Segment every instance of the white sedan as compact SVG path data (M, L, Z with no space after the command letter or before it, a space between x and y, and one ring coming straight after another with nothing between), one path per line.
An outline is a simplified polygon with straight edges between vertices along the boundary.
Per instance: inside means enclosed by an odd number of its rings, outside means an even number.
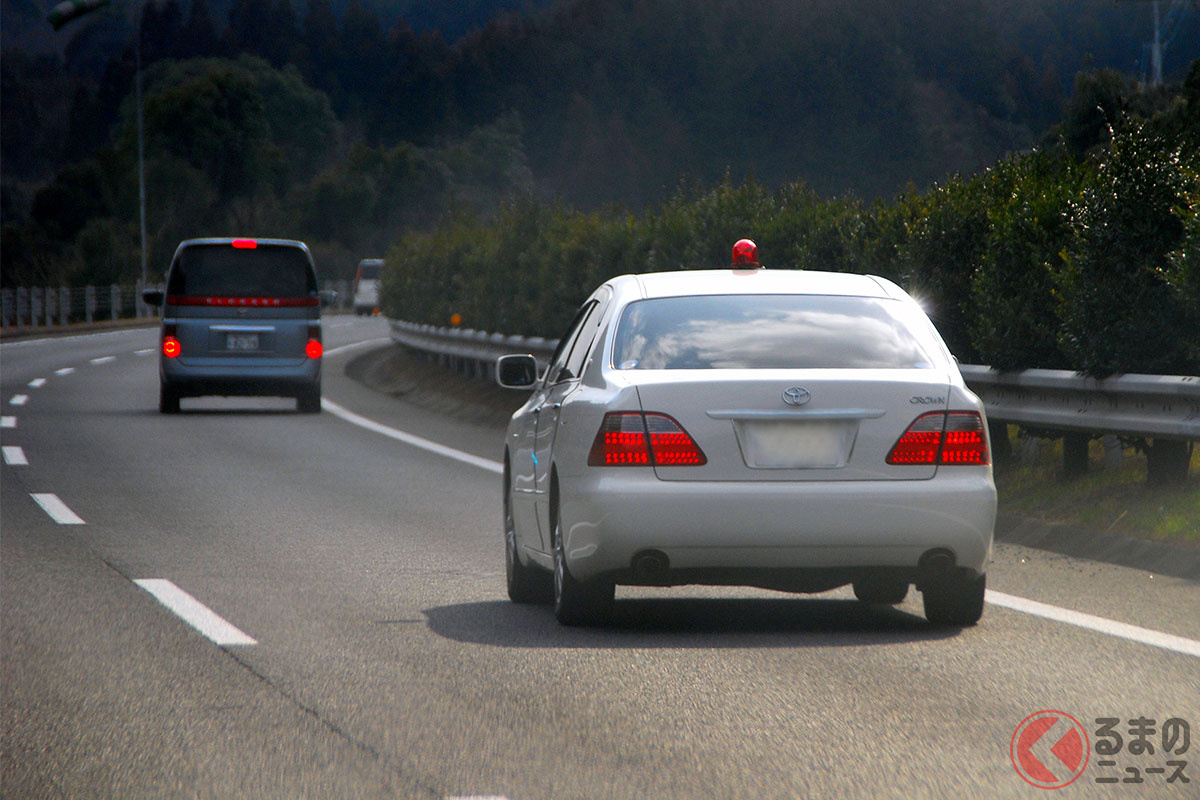
M863 603L899 604L913 584L922 592L926 617L935 624L970 626L981 617L996 509L987 425L981 401L967 389L951 354L919 304L894 283L875 276L788 270L737 269L625 275L606 282L583 304L544 373L531 355L503 356L496 367L500 385L533 390L507 428L504 458L507 593L516 602L550 602L564 625L602 622L617 584L652 586L695 584L754 586L793 592L823 592L849 583Z

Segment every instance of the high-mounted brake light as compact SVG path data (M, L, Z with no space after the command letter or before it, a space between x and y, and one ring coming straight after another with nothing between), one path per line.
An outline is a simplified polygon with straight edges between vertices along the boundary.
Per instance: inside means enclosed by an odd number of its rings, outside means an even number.
M231 241L233 247L239 249L257 249L257 241L253 239L235 239Z
M903 434L889 453L886 462L892 465L969 465L978 466L990 464L990 460L983 420L978 412L931 412L918 417Z
M609 412L605 417L593 443L588 460L589 466L701 466L707 463L707 458L692 438L676 420L664 414L633 412Z

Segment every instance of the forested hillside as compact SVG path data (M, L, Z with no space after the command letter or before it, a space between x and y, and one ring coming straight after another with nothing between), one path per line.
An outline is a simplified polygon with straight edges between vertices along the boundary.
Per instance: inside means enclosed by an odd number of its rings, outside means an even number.
M959 174L976 174L1006 153L1035 146L1067 106L1079 68L1116 67L1119 97L1151 102L1133 89L1150 23L1148 6L1107 0L930 0L918 3L863 0L561 0L494 17L508 2L368 4L367 0L162 0L129 19L133 4L116 4L63 28L61 50L5 46L2 53L4 282L75 282L138 274L134 41L139 41L145 96L147 213L153 276L182 236L230 233L288 235L310 241L328 274L345 274L360 255L377 254L406 231L469 214L488 218L506 196L531 196L589 210L616 203L636 211L664 202L682 185L706 186L750 176L769 189L799 182L822 197L892 198ZM1200 14L1191 14L1168 49L1167 75L1177 83L1200 50ZM455 41L423 26L435 18L448 27L493 19ZM29 0L4 0L6 38L16 9L37 10ZM1086 108L1070 124L1096 127ZM380 16L372 8L398 9L412 17Z

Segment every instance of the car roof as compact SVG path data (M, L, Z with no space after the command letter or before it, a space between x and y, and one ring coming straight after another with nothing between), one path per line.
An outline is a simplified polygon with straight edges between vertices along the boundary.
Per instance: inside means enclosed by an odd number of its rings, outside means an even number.
M909 296L890 280L870 275L786 269L727 270L687 270L619 276L610 282L617 294L633 299L702 295L770 294L804 294L850 296L901 299Z
M308 252L308 247L304 242L296 240L269 238L247 237L203 237L185 240L180 243L177 249L182 249L186 247L208 245L232 245L233 241L251 240L260 245L294 247Z

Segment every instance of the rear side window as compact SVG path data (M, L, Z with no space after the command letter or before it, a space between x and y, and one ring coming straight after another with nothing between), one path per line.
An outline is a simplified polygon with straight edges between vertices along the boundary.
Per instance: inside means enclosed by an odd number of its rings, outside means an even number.
M933 343L921 341L932 336L928 322L912 306L892 299L806 295L734 295L661 298L633 302L625 308L616 333L612 365L619 369L806 369L829 368L874 369L929 369L935 366L929 352Z
M166 294L173 296L264 297L279 298L305 297L317 291L315 275L305 252L295 247L266 245L261 243L255 249L239 249L227 244L189 246L181 252L172 268Z

